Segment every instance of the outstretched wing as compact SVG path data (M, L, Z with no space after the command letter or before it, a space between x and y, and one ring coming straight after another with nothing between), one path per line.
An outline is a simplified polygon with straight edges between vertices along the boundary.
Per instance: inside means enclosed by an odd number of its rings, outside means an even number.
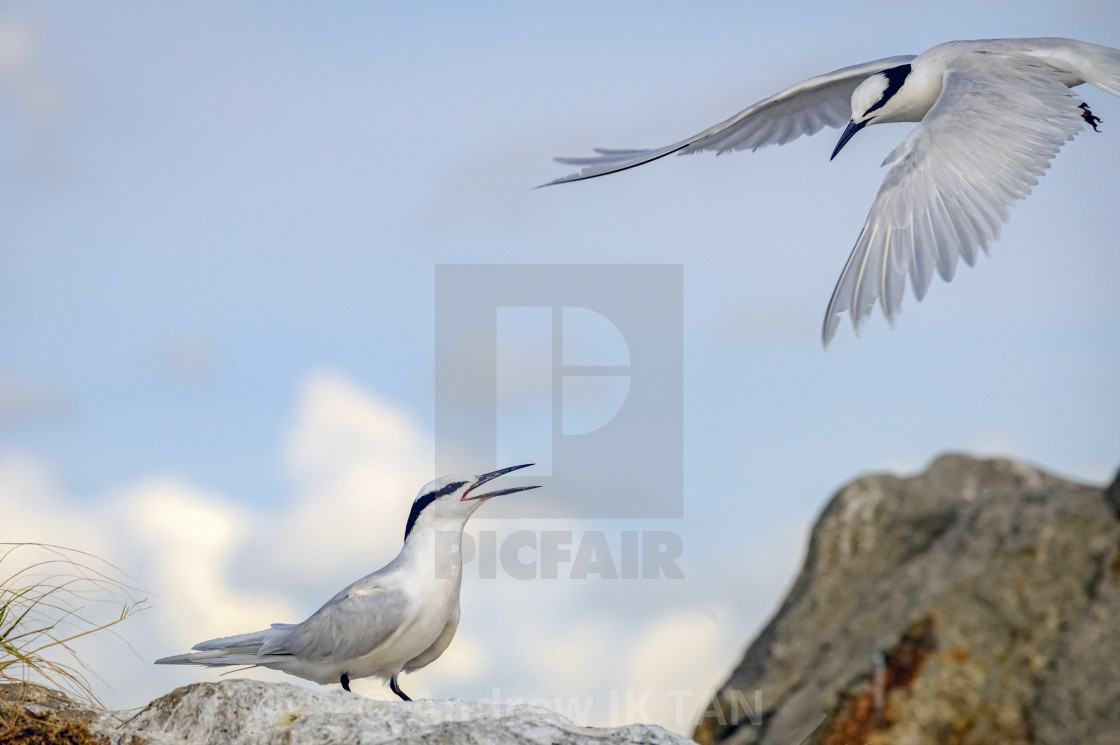
M408 614L407 598L401 590L380 586L376 582L360 581L337 595L305 621L272 638L259 649L259 655L293 655L303 661L316 662L341 662L359 657L391 641L400 630L405 627Z
M635 167L673 153L690 153L708 149L722 152L745 149L756 150L767 145L784 144L801 136L815 134L825 126L841 127L851 118L850 99L853 91L863 80L877 72L909 62L914 56L898 56L843 68L802 82L756 103L732 117L690 138L658 149L640 150L620 150L596 149L598 155L579 158L557 157L556 162L582 167L581 172L554 180L548 185L591 178Z
M908 274L918 301L924 297L935 270L946 281L952 280L959 256L972 267L980 250L998 238L1012 203L1027 196L1063 144L1073 138L1084 126L1080 98L1060 82L1062 72L1035 59L1010 58L1001 63L988 59L983 70L947 71L939 98L922 121L884 162L892 164L832 295L825 318L821 338L826 345L835 333L840 313L849 310L855 330L878 300L889 322L899 310Z

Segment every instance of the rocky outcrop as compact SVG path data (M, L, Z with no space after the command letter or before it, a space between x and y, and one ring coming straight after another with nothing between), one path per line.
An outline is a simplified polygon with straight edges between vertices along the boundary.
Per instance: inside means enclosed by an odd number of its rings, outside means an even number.
M21 694L23 713L16 725L7 730L0 726L0 743L61 743L115 745L347 745L492 745L684 745L691 742L656 726L634 725L614 729L580 727L550 710L529 706L492 705L456 700L426 700L409 703L370 700L338 689L307 689L288 684L231 679L220 683L201 683L181 688L154 701L131 719L85 711L40 689L30 703L26 694Z
M29 684L10 683L0 685L0 745L99 745L94 730L109 720L112 716L94 711L71 701L59 692Z
M770 745L828 745L905 743L909 745L1116 745L1120 737L1120 480L1107 489L1071 483L1018 462L946 455L913 479L871 475L854 481L831 500L813 529L804 568L777 614L750 647L701 720L694 735L698 742Z

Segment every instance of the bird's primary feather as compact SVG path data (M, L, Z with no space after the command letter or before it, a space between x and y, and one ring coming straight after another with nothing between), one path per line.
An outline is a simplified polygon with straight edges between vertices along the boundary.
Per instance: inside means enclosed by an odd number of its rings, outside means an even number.
M553 159L561 164L581 166L581 172L557 179L547 185L588 179L629 169L675 153L686 154L709 150L719 153L746 149L755 150L765 146L785 144L804 135L815 134L825 127L841 127L850 118L850 98L854 88L869 75L908 62L913 56L897 56L840 69L802 82L754 104L726 120L682 141L657 149L595 149L597 155L585 157L560 157Z

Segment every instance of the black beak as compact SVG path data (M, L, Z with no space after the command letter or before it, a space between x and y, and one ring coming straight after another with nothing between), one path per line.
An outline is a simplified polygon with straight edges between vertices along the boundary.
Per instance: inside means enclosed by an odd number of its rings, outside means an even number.
M482 485L504 474L534 465L535 464L525 464L514 466L484 474L478 477L476 483L466 490L460 501L467 501L479 499L488 499L493 497L532 489L539 488L539 485L508 488L473 496L469 496L472 491Z
M833 160L847 142L859 131L867 125L868 121L858 122L850 121L841 136L829 160Z

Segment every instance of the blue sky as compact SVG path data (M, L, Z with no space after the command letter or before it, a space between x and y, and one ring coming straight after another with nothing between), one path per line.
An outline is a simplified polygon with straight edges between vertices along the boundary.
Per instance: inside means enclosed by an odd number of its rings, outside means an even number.
M494 687L522 696L593 696L658 678L714 687L773 608L796 570L807 528L830 494L860 472L912 472L945 450L1017 457L1079 480L1103 482L1120 464L1120 306L1116 164L1120 163L1120 101L1092 88L1080 89L1104 125L1068 143L1031 197L1017 207L992 253L916 303L908 293L893 331L877 312L857 339L846 320L827 352L818 343L821 314L884 173L879 165L911 125L865 129L830 163L835 131L756 153L671 158L610 178L540 190L531 189L571 170L550 160L598 147L655 147L691 134L792 83L848 64L925 49L947 39L1053 35L1120 47L1120 6L1101 2L790 3L766 9L743 3L149 4L8 3L0 14L0 492L22 502L21 520L0 524L0 540L72 538L114 551L113 520L173 487L183 504L208 505L234 525L209 577L226 588L212 602L265 592L260 609L302 614L392 553L402 517L376 512L389 545L349 546L297 581L262 561L286 533L263 529L273 519L284 524L341 472L396 481L377 504L402 510L431 472L434 423L434 267L446 263L672 263L684 267L684 520L574 524L573 530L673 529L684 537L686 580L678 582L466 582L461 637L478 654L455 675L440 676L442 660L421 674L434 695L482 697ZM150 660L210 632L187 624L168 631L157 605L137 647ZM331 460L330 442L383 443L403 440L401 456L374 467ZM145 672L137 686L111 680L123 706L199 678L200 672ZM577 663L569 679L525 654L551 644ZM118 559L159 567L158 547L127 536ZM694 646L692 657L655 670L661 639ZM519 631L487 623L487 602L512 601ZM164 575L128 566L162 599L177 594ZM45 491L40 510L19 493L30 483ZM535 617L536 602L565 611L559 620ZM331 545L329 524L307 546ZM227 617L247 624L296 618Z

